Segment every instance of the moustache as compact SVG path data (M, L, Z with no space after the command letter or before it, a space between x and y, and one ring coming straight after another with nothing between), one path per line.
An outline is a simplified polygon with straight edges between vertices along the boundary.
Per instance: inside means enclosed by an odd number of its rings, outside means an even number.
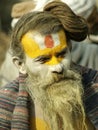
M28 77L26 83L27 81L29 85L31 83L34 89L34 85L35 87L35 89L37 85L39 89L44 89L42 90L46 89L52 85L59 84L57 83L62 83L64 80L64 82L67 81L65 82L74 81L79 81L81 77L79 73L73 70L70 69L68 70L63 71L63 73L52 73L48 74L45 78L42 78L38 76L37 77L31 74L29 74L29 79Z
M66 70L68 71L64 71L62 74L54 73L52 75L48 75L48 77L43 80L39 80L41 81L40 84L42 84L43 87L41 88L46 89L51 86L56 84L60 84L61 83L62 85L62 82L67 82L67 83L71 81L71 82L80 81L81 77L81 75L75 71L73 70Z
M58 82L62 80L76 80L80 79L80 77L79 73L75 71L70 69L71 70L64 71L61 73L53 73L52 76L54 80L54 81Z

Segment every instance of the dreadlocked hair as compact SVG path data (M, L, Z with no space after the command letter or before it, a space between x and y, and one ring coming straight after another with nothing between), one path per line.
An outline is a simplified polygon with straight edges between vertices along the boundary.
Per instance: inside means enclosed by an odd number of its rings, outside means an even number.
M65 31L69 37L71 39L77 41L81 41L85 39L87 37L88 33L89 32L87 23L85 19L81 17L76 15L69 7L68 5L62 2L58 1L54 1L49 3L44 7L44 11L48 11L55 15L59 19L62 24L62 27L63 25Z
M16 24L12 31L11 45L12 53L13 56L17 56L21 58L22 59L24 59L24 50L21 43L21 38L22 40L23 35L29 31L37 31L44 35L47 34L54 33L58 32L58 31L63 29L65 33L68 40L70 40L81 41L85 39L88 33L88 27L85 20L82 18L76 15L65 3L56 1L48 4L44 7L44 11L40 12L33 12L26 14L20 18L20 19Z

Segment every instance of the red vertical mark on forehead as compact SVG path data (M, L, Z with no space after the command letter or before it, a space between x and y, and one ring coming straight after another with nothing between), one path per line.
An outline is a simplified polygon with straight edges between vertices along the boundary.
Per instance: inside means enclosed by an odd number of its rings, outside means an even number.
M45 46L48 48L52 48L54 46L54 42L52 36L51 35L47 35L45 38Z

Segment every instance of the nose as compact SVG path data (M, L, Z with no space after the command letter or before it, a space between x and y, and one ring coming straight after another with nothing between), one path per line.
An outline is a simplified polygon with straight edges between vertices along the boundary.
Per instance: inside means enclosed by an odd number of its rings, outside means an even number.
M63 70L64 70L63 66L60 64L56 65L55 66L51 68L52 73L63 74Z
M59 74L63 74L63 70L61 71L52 71L52 73Z

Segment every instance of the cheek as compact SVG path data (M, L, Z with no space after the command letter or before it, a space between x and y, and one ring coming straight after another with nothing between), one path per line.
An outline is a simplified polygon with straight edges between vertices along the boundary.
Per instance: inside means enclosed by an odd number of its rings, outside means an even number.
M36 62L28 60L27 59L26 65L30 72L34 74L35 75L39 75L46 74L48 70L48 66L47 66L43 64L38 63L40 62Z
M70 68L71 60L71 54L69 53L62 61L62 63L66 69L69 69Z
M27 58L26 62L27 72L30 71L32 73L37 73L38 71L38 64L37 64L28 58Z

